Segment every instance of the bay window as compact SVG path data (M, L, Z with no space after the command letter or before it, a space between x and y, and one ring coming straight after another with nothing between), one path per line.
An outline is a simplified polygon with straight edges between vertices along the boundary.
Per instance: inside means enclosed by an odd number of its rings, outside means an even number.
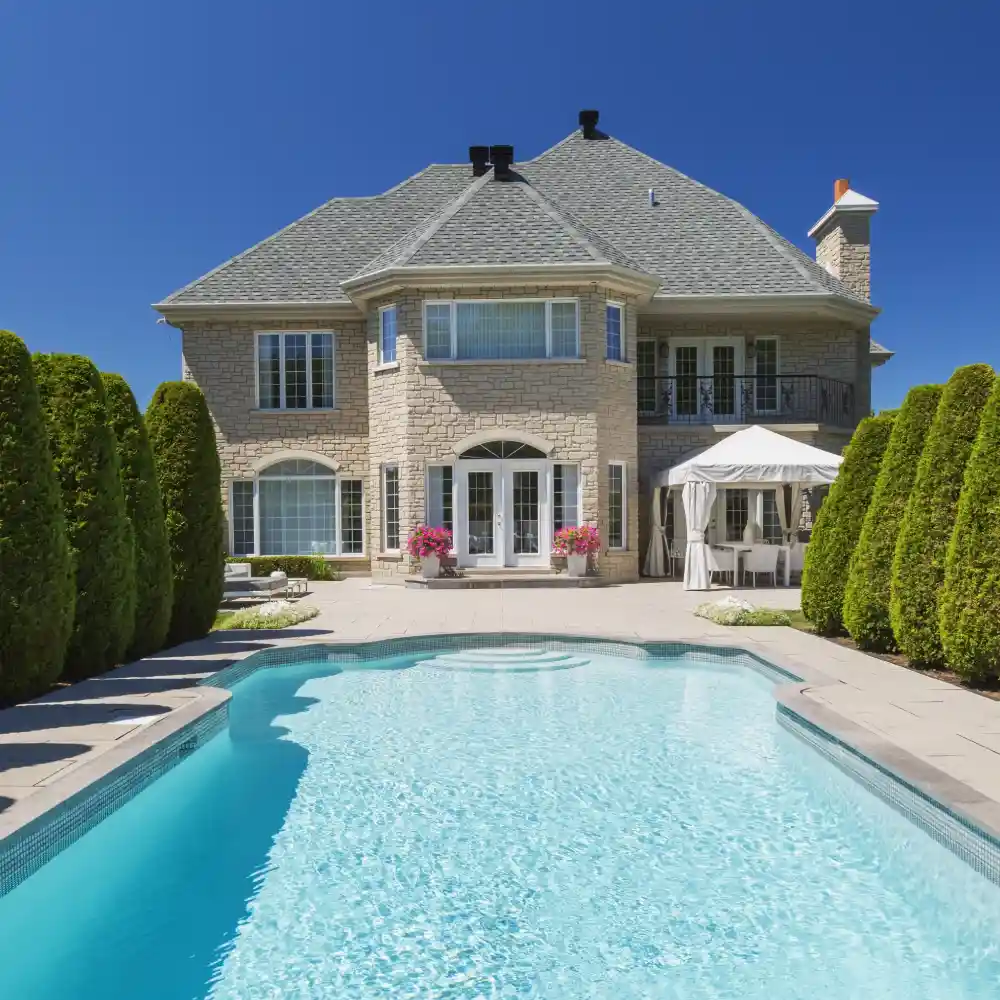
M256 479L236 480L230 484L231 551L233 555L347 555L363 553L364 520L362 480L338 476L334 470L318 462L300 459L291 459L277 462L258 473Z
M624 361L623 333L624 321L624 307L620 304L608 302L606 306L606 360Z
M390 364L396 362L397 358L396 342L397 338L397 314L396 305L382 307L379 311L379 341L378 360L379 364Z
M296 332L283 333L261 332L256 335L257 404L260 409L328 409L334 407L334 334L330 332Z
M425 357L429 360L514 360L579 358L579 333L578 302L574 299L551 300L492 300L429 302L425 304Z

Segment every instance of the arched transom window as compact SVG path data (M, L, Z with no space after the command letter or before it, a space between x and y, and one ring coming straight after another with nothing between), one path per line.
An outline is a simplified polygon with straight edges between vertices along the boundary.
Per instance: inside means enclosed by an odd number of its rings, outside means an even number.
M232 481L230 502L231 548L234 555L343 555L363 553L363 480L341 477L333 468L319 461L298 458L278 461L260 470L254 479Z
M515 458L526 459L546 459L545 453L535 447L518 441L506 440L498 440L478 444L466 450L459 457L463 459L511 459Z

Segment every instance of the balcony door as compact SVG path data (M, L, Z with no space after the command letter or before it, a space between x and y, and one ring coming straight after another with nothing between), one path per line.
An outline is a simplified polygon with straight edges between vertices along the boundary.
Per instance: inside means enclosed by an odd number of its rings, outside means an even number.
M741 411L740 384L744 369L743 340L732 338L707 338L709 339L672 340L670 346L670 373L673 378L673 397L672 416L680 422L710 422L715 417L731 422L739 418Z

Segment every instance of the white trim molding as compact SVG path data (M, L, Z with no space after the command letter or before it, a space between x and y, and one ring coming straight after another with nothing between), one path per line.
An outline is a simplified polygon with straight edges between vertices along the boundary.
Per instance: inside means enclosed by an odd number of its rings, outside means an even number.
M530 433L508 428L502 425L498 425L492 428L474 433L458 442L453 447L454 455L459 456L467 450L481 444L493 441L505 440L518 442L535 448L548 456L554 448L553 444L542 438Z

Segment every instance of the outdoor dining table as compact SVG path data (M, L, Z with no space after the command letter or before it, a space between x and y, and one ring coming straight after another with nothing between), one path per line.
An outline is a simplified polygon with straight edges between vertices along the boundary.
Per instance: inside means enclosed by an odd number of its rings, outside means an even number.
M742 582L739 578L739 553L752 551L753 546L744 542L716 542L713 547L732 550L733 582L734 588ZM776 547L784 554L783 586L790 587L790 546L783 544Z

